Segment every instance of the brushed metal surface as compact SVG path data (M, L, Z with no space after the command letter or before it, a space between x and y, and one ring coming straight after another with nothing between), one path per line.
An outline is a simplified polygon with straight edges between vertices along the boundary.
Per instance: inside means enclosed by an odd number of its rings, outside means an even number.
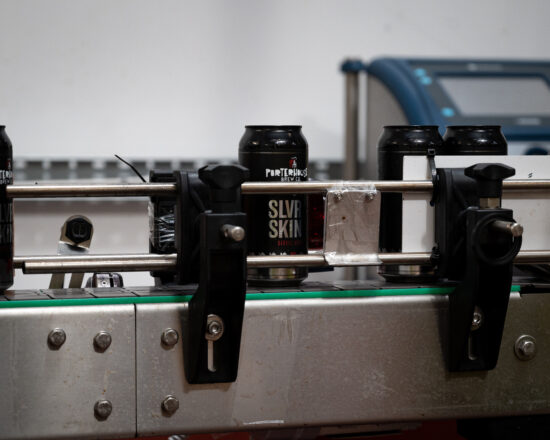
M135 433L135 315L133 305L113 305L107 306L18 308L0 310L0 439L81 438L100 438L133 437ZM94 350L93 337L100 331L108 331L112 337L112 344L102 353ZM63 328L67 339L59 349L52 349L48 344L48 333L54 328ZM104 420L97 420L94 414L94 406L97 401L106 399L112 402L112 413Z
M314 299L247 302L246 307L238 379L234 384L188 385L184 378L181 341L169 350L162 346L161 335L166 327L174 328L182 335L180 316L187 311L185 304L136 304L137 378L137 430L140 435L262 429L305 426L377 423L436 419L550 413L550 381L546 380L550 357L550 326L546 323L550 312L550 295L512 295L498 365L492 372L448 373L444 363L447 329L447 298L443 296L414 296L343 299ZM529 362L520 361L514 354L514 342L522 333L531 335L537 339L538 355ZM174 395L181 402L178 410L169 417L162 414L162 401L166 395Z

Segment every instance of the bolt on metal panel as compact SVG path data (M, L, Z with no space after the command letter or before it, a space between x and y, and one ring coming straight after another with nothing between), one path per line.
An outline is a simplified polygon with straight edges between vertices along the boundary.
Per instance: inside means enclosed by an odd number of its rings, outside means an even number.
M187 312L186 304L137 304L137 427L139 435L158 435L179 432L192 433L237 430L289 428L306 425L329 426L348 424L383 423L406 420L417 421L435 419L504 416L550 412L550 384L547 379L547 366L550 359L550 333L546 318L550 312L550 295L512 295L497 368L489 372L448 373L446 365L448 301L444 296L413 296L340 299L314 299L246 302L238 379L235 383L200 385L188 385L185 380L181 344L169 350L162 347L160 336L168 326L182 334L181 319ZM516 340L525 333L536 338L539 349L536 357L527 362L519 360L515 353ZM168 395L178 399L179 407L172 415L163 414L163 401Z
M89 437L98 438L131 437L135 436L135 318L133 305L112 305L107 306L14 308L0 310L0 388L3 402L0 414L0 439L20 439L65 438ZM111 341L107 348L105 334L110 336ZM101 347L97 349L96 339Z

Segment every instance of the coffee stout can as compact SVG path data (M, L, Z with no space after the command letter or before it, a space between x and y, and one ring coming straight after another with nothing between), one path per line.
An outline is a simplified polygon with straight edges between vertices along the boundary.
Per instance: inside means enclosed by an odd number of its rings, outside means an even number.
M13 184L12 160L12 144L5 131L5 126L0 126L0 291L4 291L13 285L14 270L13 265L13 205L11 200L7 196L7 185Z
M307 196L295 194L271 194L243 196L243 205L248 218L247 238L249 255L292 255L308 253L307 212ZM301 126L250 125L245 127L245 132L239 143L239 163L250 170L250 181L298 182L307 180L308 144L302 133ZM297 267L287 268L249 268L248 273L248 281L250 285L263 286L296 286L307 277L307 268Z

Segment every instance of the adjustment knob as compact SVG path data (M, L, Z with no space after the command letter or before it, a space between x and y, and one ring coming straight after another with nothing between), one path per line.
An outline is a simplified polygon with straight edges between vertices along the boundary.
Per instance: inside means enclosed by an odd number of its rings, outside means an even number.
M249 170L241 165L208 165L199 169L198 175L201 180L212 188L221 189L229 189L238 187L249 178Z
M241 184L249 178L249 170L241 165L208 165L199 169L199 177L210 189L210 198L212 210L219 213L237 212L241 210L241 202L240 198Z
M492 163L480 163L466 168L464 172L466 176L470 177L476 180L478 189L478 196L481 198L496 198L500 199L502 194L502 181L507 178L515 175L515 169L504 164Z

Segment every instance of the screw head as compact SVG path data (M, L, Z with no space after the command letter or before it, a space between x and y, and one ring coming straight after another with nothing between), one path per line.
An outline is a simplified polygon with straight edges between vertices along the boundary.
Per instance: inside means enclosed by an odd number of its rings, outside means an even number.
M208 331L210 335L214 336L218 335L221 331L222 328L220 323L217 321L212 321L208 326Z
M94 346L97 351L104 352L111 344L112 340L111 336L108 332L104 331L100 331L95 335L94 340Z
M365 193L365 197L367 201L371 201L375 199L375 193L371 191L369 191Z
M480 328L483 322L483 314L481 310L478 306L476 306L472 317L471 331L474 331Z
M215 341L221 338L223 334L224 330L224 325L223 321L219 315L211 314L207 316L206 330L205 337L208 340Z
M238 242L242 241L245 237L245 230L244 228L240 226L230 225L223 225L222 228L222 234L224 237L236 242Z
M51 348L56 349L60 348L65 342L66 340L66 335L63 329L59 328L54 328L56 329L51 330L48 335L48 342Z
M97 419L100 420L105 420L108 418L112 411L112 403L108 400L99 400L95 403L94 408L94 413Z
M336 201L341 201L343 199L343 195L341 191L335 191L334 194Z
M171 328L166 328L163 332L161 336L161 340L162 344L168 347L172 347L177 344L178 340L179 340L179 336L177 331Z
M169 415L171 415L177 411L179 407L179 401L176 397L172 395L167 395L164 399L162 403L162 407L163 411Z
M516 355L520 360L527 361L532 359L536 356L537 352L536 339L529 335L522 335L517 339L515 344L514 349Z

